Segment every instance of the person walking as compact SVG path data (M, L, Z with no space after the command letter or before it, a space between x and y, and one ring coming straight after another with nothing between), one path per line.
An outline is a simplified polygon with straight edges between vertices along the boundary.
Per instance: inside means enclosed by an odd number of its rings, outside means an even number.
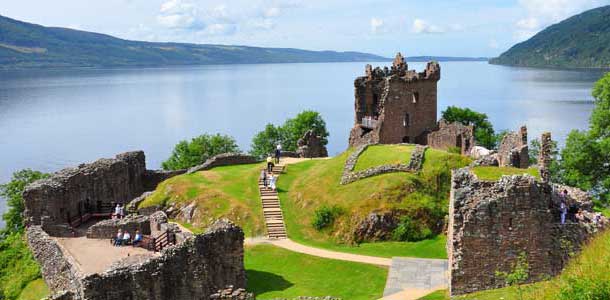
M568 199L568 191L564 189L560 195L560 205L561 223L562 225L565 224L565 220L568 212L567 197Z
M281 144L279 144L276 146L275 155L275 163L279 165L280 161L281 152L282 148Z
M267 170L265 169L264 168L261 172L260 176L260 180L262 180L264 188L266 189L267 187Z
M269 181L270 179L270 187L272 191L276 191L276 186L277 176L275 176L272 172L270 175Z
M273 168L274 165L272 156L270 154L267 158L267 171L268 173L272 172Z

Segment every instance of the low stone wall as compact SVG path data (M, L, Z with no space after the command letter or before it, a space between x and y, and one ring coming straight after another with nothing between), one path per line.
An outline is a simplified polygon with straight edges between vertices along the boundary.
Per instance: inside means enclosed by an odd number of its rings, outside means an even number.
M415 149L411 152L411 159L409 164L403 164L383 165L356 172L353 171L357 162L357 158L362 154L368 145L360 147L350 156L346 162L340 184L344 185L366 178L387 173L400 172L416 172L420 170L423 165L424 156L427 146L415 145Z
M157 211L156 212L150 215L149 217L151 230L156 231L162 230L161 229L161 225L167 223L168 223L168 218L164 211Z
M239 153L226 153L224 154L217 155L209 159L204 163L200 165L191 168L185 173L189 174L194 173L199 171L208 170L215 167L222 166L244 164L250 164L260 162L256 157L250 155Z
M188 171L184 169L182 170L167 171L161 170L146 170L144 177L145 178L144 183L144 189L147 191L151 191L156 188L158 184L166 180L175 176L182 175Z
M121 219L110 219L101 221L88 228L86 236L89 238L105 239L114 237L119 229L129 232L131 236L135 236L135 231L139 230L142 235L151 235L151 229L149 217L143 216L130 215Z
M497 271L509 272L521 253L526 254L530 269L529 282L537 281L560 273L570 257L570 253L578 253L582 244L596 232L607 224L607 219L591 212L584 212L585 220L560 224L560 191L528 175L514 176L504 176L498 181L481 181L467 168L453 171L450 201L448 235L447 247L451 274L450 287L451 296L489 289L503 287L506 283L495 275ZM575 198L567 201L583 201L582 194L573 192Z
M42 275L49 288L54 291L71 290L77 290L80 286L80 282L78 279L82 275L69 255L65 255L60 245L54 240L39 226L29 226L26 231L26 235L29 247L32 252L34 257L40 265Z

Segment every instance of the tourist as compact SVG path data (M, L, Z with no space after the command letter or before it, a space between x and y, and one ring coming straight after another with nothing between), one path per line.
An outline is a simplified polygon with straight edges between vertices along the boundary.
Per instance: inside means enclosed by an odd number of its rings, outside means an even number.
M131 237L128 231L125 231L123 237L123 239L122 244L125 245L129 245L130 241L131 241Z
M565 224L565 221L567 213L568 208L565 202L565 199L561 199L560 207L561 219L561 223L562 225Z
M260 180L262 180L263 185L266 190L267 186L267 170L265 169L264 168L261 172L260 176Z
M116 218L120 218L121 209L120 204L117 203L116 207L115 208L114 214L112 216L113 220L116 216Z
M123 234L121 229L118 229L118 231L116 237L114 239L114 246L120 246L123 239Z
M143 237L139 230L136 230L134 239L132 244L134 247L138 246L138 244L142 242Z
M275 164L278 164L279 166L281 153L282 148L281 144L279 144L276 146L275 155Z
M277 177L279 176L274 176L272 172L270 175L269 181L270 179L270 186L271 190L276 191L276 185Z
M267 158L267 172L272 172L273 168L274 165L272 156L270 154Z
M121 218L121 219L125 217L124 205L123 207L122 203L119 208L119 218Z

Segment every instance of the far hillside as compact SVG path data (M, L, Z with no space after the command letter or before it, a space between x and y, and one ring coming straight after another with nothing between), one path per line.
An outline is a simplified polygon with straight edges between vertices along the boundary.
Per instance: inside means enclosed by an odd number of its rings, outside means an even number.
M545 29L526 41L517 44L497 58L492 59L489 63L503 65L533 67L589 68L597 68L610 69L610 6L604 6L584 12Z

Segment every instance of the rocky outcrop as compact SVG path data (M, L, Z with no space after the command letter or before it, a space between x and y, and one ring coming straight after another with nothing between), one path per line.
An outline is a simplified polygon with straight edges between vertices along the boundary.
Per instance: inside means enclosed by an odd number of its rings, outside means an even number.
M255 163L259 162L258 158L250 155L239 153L227 153L223 154L220 154L208 159L202 164L188 169L187 174L195 173L199 171L208 170L215 167L222 166L242 164L248 164Z
M363 219L359 221L353 234L355 243L359 243L365 241L385 241L391 239L393 230L398 226L398 215L394 212L372 212Z
M358 157L364 152L369 145L365 145L359 147L347 160L344 169L340 184L344 185L366 178L383 174L397 172L416 172L422 169L425 153L427 146L415 145L415 147L411 154L411 158L409 164L396 164L376 166L362 171L353 171L357 162Z
M253 300L255 299L253 294L248 292L242 288L238 289L234 289L234 287L230 286L224 289L219 290L214 294L211 295L209 299L212 300Z
M297 153L301 158L306 158L327 157L328 153L326 148L321 137L316 135L313 130L308 130L303 137L298 140L297 145L298 148Z
M151 214L149 217L151 230L156 231L162 230L161 229L161 225L167 223L168 223L168 216L162 211L155 211L157 212Z
M127 231L132 235L134 235L137 229L143 235L151 235L151 228L149 218L146 216L130 215L121 219L111 219L103 220L89 227L86 234L87 238L92 238L105 239L114 237L120 228L123 232Z
M451 295L456 295L500 287L506 284L496 276L496 271L509 272L521 252L526 255L530 268L529 281L535 281L559 274L569 259L571 253L577 253L585 241L607 224L607 220L594 212L585 212L582 220L568 221L565 225L560 224L560 202L559 190L528 175L516 176L503 176L498 182L480 181L467 168L453 171L449 213L448 240L447 245L451 275L450 288ZM582 194L573 190L574 200L570 197L569 201L587 201Z
M132 200L126 205L125 209L126 209L128 213L137 213L138 211L138 206L148 197L154 193L152 191L148 191L146 192Z

